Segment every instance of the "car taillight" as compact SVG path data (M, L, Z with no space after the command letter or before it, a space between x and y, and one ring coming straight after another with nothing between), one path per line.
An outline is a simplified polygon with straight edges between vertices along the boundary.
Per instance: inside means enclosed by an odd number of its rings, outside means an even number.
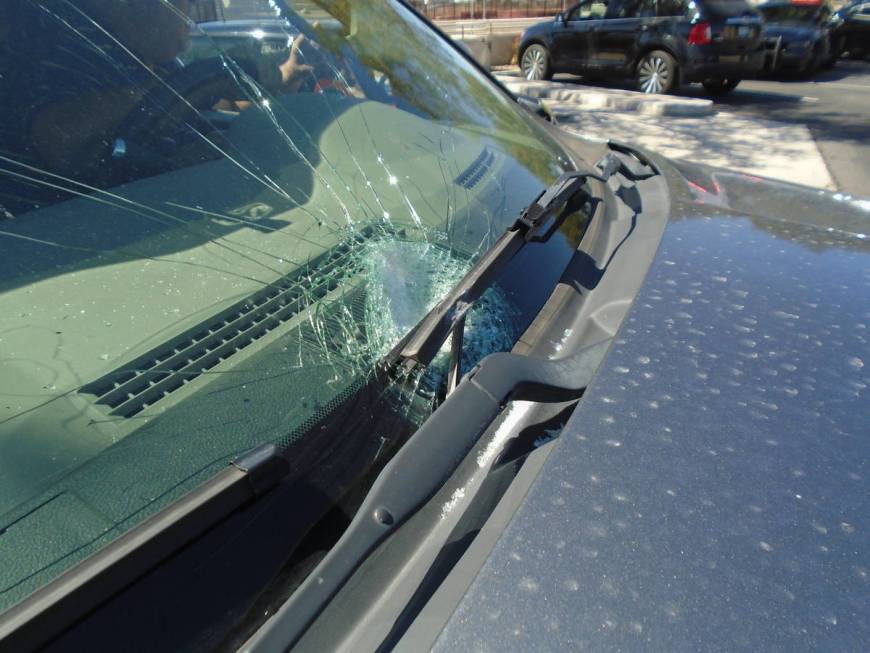
M712 43L712 34L711 25L705 22L701 22L691 26L688 38L688 43L691 45L704 45Z

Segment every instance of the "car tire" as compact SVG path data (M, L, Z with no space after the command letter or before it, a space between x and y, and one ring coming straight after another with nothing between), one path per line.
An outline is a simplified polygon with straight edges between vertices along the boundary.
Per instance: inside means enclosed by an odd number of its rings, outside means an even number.
M823 42L818 42L814 47L809 72L811 75L816 73L824 67L828 57L824 57L825 45Z
M829 70L833 68L842 54L843 46L843 39L841 36L840 38L829 42L829 46L827 56L823 61L822 65L822 69Z
M528 80L547 80L552 78L552 69L550 56L548 51L543 45L537 44L532 44L525 49L520 58L520 65L523 77Z
M674 91L678 86L678 70L676 62L670 54L662 50L654 50L643 55L638 62L635 71L635 75L637 87L640 92L664 94Z
M843 36L839 36L831 45L831 58L835 61L843 57L844 53L846 49L846 38Z
M718 96L723 96L731 92L737 87L741 80L739 79L723 78L725 79L710 79L702 81L702 86L709 95Z
M820 67L820 63L817 58L813 55L809 62L798 71L798 76L807 79L813 77Z

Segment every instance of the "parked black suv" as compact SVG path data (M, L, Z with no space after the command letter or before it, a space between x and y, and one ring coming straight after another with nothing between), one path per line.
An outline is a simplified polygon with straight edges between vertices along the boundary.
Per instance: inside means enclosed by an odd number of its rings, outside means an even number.
M774 70L785 69L794 70L804 74L811 74L821 67L833 65L835 58L831 58L831 44L829 23L832 13L832 9L826 0L775 0L758 5L758 9L764 20L763 32L769 53L774 52L774 64L767 66Z
M841 7L832 17L829 24L831 31L831 45L833 57L839 58L847 53L850 58L859 59L866 57L870 52L870 1L864 0L854 0Z
M547 22L532 26L520 37L519 58L524 76L529 79L545 79L558 72L576 73L595 77L634 76L639 90L649 93L665 93L675 90L680 83L701 82L711 93L725 93L735 88L742 78L755 76L764 65L764 50L760 16L743 0L585 0Z

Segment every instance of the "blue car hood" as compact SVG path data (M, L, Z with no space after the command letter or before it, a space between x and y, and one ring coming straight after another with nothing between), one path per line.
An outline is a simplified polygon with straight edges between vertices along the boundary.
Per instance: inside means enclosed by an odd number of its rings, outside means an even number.
M685 166L673 180L673 216L645 281L605 361L525 499L438 639L436 650L862 650L870 639L866 607L870 596L870 494L867 490L870 450L870 201L694 166Z

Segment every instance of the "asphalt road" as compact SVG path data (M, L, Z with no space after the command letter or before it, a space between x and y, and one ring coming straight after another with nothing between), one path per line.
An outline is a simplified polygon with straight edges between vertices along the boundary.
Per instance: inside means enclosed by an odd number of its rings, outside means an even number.
M870 197L870 61L839 61L834 69L820 72L810 79L790 78L744 81L729 96L715 100L719 109L758 116L777 121L800 123L808 127L839 190L854 195ZM685 96L705 97L701 85L691 85L682 91Z

